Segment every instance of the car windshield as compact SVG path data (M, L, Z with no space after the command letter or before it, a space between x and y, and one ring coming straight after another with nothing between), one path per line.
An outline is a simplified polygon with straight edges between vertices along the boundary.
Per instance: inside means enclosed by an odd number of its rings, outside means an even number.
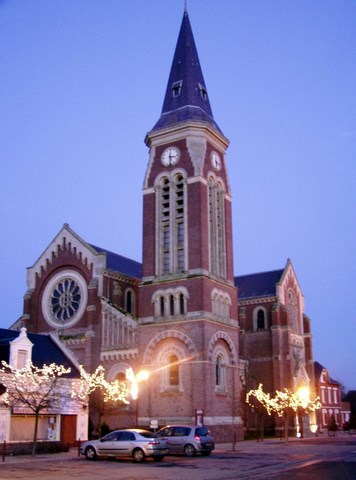
M210 434L210 433L208 429L209 428L204 427L200 427L196 429L196 434L199 436L206 436Z

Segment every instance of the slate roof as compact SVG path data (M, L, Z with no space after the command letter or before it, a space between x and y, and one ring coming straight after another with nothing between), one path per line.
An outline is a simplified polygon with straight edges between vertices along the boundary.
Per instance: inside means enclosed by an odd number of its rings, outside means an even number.
M128 258L105 249L91 244L90 246L95 249L99 253L105 253L107 260L107 268L125 275L139 279L143 278L142 277L142 265L141 263Z
M74 378L80 376L78 369L53 340L49 335L34 334L32 333L26 332L28 338L34 345L32 349L32 361L34 365L40 368L45 364L55 363L58 365L62 365L66 368L71 368L71 372L66 377ZM20 332L12 330L4 329L0 329L0 361L3 360L9 363L9 357L10 347L9 342L17 338L18 338Z
M189 19L187 11L185 11L183 17L171 68L161 114L160 118L152 130L153 131L186 121L191 120L207 122L217 130L220 130L213 117L208 95Z
M235 277L234 282L236 287L238 287L239 291L238 295L240 300L251 298L271 296L276 296L276 284L279 282L284 271L283 269L272 271L239 276Z

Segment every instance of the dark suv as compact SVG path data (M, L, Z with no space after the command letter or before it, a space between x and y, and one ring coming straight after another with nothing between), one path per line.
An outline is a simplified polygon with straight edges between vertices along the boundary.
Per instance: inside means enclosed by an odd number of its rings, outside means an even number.
M157 436L166 440L169 449L169 453L183 453L187 456L195 456L197 452L206 456L210 454L215 447L214 440L207 427L201 426L166 425L168 426L163 427L157 432Z

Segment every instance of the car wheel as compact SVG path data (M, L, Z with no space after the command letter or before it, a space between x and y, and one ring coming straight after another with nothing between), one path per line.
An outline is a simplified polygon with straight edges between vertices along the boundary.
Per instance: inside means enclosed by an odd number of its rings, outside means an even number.
M95 460L97 459L97 455L95 449L92 447L90 446L86 448L85 452L85 456L87 460Z
M157 462L159 462L163 460L164 456L153 456L153 460Z
M133 458L136 463L143 462L145 459L145 455L142 449L138 448L136 448L133 452L132 454Z
M202 451L201 454L203 456L209 456L211 453L211 451Z
M195 447L191 444L187 444L184 448L184 452L186 456L191 457L195 456L196 455L196 451Z

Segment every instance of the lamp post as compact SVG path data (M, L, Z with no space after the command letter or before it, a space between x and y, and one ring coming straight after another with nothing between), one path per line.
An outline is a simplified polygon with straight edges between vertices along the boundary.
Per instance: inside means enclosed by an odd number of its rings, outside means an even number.
M134 374L133 370L130 366L130 368L126 370L126 378L130 383L131 381L131 386L130 390L131 398L136 401L135 410L135 415L136 425L138 428L138 404L139 388L138 384L142 381L148 380L149 376L149 372L146 370L142 370L140 371L136 374Z

